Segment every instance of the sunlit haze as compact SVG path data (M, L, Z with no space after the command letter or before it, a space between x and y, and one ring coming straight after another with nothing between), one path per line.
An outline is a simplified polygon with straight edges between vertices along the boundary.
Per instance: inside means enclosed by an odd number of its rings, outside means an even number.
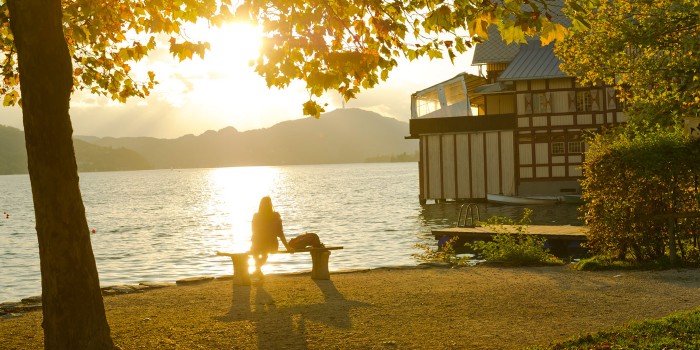
M282 121L303 118L301 106L309 97L302 82L295 82L283 90L267 87L264 79L255 73L249 62L257 58L261 35L259 30L246 24L233 23L220 28L210 28L205 24L189 27L184 34L189 40L210 42L211 46L204 59L196 58L179 62L167 50L165 46L134 66L132 74L137 75L153 69L159 83L147 99L134 98L123 104L113 102L109 98L78 92L72 97L71 112L74 134L98 136L145 136L173 138L188 134L200 134L208 130L218 130L231 125L240 131L269 127ZM412 93L466 71L472 71L470 54L457 57L454 66L448 59L432 60L425 59L412 62L401 59L398 67L391 73L388 81L380 83L375 89L361 92L358 99L348 102L345 106L370 110L385 116L406 121L410 118L410 97ZM0 124L22 129L21 110L16 107L0 109ZM337 93L329 93L321 98L321 103L328 103L327 112L344 106L341 99Z

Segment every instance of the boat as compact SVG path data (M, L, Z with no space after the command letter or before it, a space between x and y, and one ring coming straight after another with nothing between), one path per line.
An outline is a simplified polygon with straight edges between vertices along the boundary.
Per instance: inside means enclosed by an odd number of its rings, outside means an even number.
M561 198L557 196L536 196L524 197L510 196L498 194L487 194L487 202L508 205L538 205L555 204L561 201Z

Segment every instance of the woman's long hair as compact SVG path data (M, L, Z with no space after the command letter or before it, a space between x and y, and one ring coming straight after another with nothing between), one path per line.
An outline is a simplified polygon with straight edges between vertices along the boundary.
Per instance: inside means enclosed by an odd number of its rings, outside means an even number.
M260 200L258 214L262 217L266 219L268 219L272 218L274 212L272 204L271 199L269 196L265 196Z

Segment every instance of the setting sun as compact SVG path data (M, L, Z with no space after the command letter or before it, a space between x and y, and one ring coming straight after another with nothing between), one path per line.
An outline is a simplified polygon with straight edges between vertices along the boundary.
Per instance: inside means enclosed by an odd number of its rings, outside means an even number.
M211 45L211 50L207 54L207 61L214 65L220 63L235 65L241 64L248 65L250 61L256 59L259 54L262 32L260 29L248 24L242 23L228 23L219 28L206 28L206 33L196 33L197 38L202 34Z

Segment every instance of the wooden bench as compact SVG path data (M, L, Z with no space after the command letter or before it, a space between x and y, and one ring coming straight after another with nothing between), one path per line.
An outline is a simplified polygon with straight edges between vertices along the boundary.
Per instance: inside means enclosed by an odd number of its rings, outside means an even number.
M307 252L311 254L312 262L311 278L318 280L330 280L330 275L328 265L331 250L339 250L344 248L341 246L327 246L320 248L308 248L295 250L293 253L302 253ZM234 253L229 253L216 251L216 255L221 256L227 256L231 258L233 266L233 284L238 285L251 285L250 278L248 260L252 252ZM269 253L271 254L293 254L285 249L279 251Z

